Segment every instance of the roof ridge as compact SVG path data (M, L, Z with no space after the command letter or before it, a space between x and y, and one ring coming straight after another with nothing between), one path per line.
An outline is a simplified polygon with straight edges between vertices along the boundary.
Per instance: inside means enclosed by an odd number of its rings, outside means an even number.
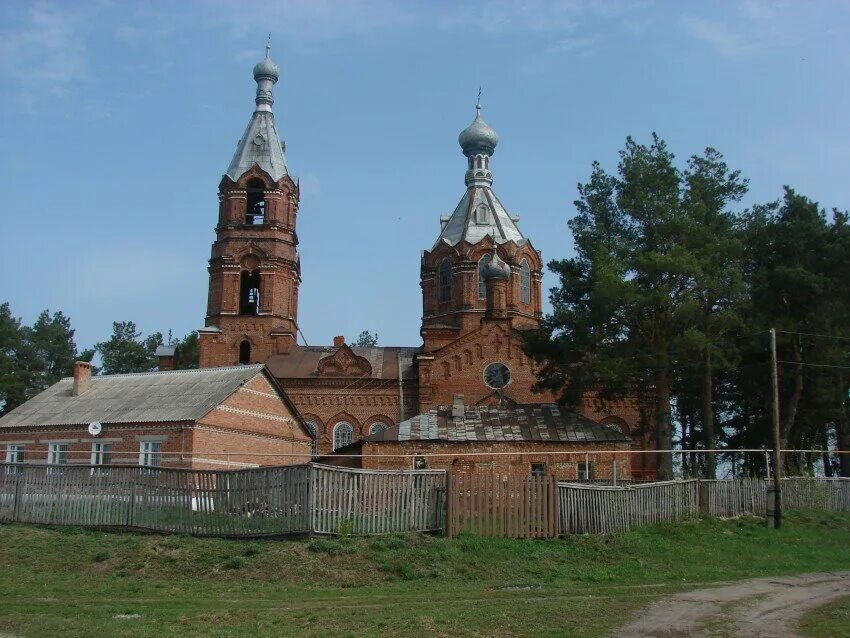
M194 373L205 372L225 371L237 369L244 369L248 370L252 369L261 370L266 364L237 364L239 365L213 367L167 370L156 370L143 372L125 373L98 375L92 375L92 381L107 378L132 377L139 377L153 375ZM69 380L73 380L73 376L61 377L60 381Z

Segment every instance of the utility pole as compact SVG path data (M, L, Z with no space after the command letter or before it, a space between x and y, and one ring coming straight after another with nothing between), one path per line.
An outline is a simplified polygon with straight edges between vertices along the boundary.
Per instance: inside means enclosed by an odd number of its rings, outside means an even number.
M781 505L781 443L779 413L779 401L776 334L775 328L770 328L771 363L772 405L773 440L773 465L773 487L774 495L773 528L780 529L782 512ZM769 526L771 521L767 521Z

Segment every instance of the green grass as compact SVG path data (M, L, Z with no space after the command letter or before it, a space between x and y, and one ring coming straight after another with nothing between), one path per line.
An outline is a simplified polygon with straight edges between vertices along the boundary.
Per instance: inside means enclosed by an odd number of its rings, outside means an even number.
M850 568L850 514L789 513L780 531L769 531L760 520L700 521L642 529L620 535L533 541L462 536L453 540L420 534L386 536L240 541L38 528L21 525L0 526L0 634L19 636L328 636L402 636L425 635L478 636L600 636L610 634L632 611L668 593L719 580Z
M799 623L798 628L801 635L813 638L831 638L839 636L850 636L850 595L830 604L807 613Z

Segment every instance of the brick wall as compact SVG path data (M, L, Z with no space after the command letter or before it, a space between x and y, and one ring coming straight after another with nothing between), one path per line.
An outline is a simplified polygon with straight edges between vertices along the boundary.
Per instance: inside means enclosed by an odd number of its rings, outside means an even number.
M468 471L483 471L517 475L531 475L531 463L542 463L546 465L546 470L562 480L574 480L578 478L578 464L587 461L592 464L596 479L611 479L613 462L616 458L618 479L631 479L631 454L614 455L610 450L627 451L630 447L628 443L582 444L564 444L529 441L505 443L422 441L416 442L387 442L377 443L363 442L360 447L362 451L361 465L365 469L413 469L413 459L409 457L388 457L376 455L459 454L472 456L450 456L426 457L427 469L445 469L462 468ZM340 459L338 463L342 465L351 465L351 461ZM337 463L332 455L326 461ZM511 455L498 455L505 452Z
M332 448L334 426L341 421L349 422L353 427L355 440L368 435L371 424L377 422L392 426L399 422L399 391L397 379L348 379L337 381L298 379L278 379L306 422L311 421L317 425L319 454L329 453ZM405 419L418 414L416 385L405 381L403 388Z

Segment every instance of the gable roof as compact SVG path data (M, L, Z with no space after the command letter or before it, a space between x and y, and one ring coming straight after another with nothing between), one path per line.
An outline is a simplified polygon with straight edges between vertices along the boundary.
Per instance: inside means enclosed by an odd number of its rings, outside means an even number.
M288 353L271 355L266 361L269 370L277 379L294 379L315 378L319 376L319 362L333 356L343 346L309 346L295 345ZM364 358L371 367L371 374L364 378L383 379L410 379L416 377L416 369L414 365L414 356L420 349L415 347L370 347L350 346L351 351L357 356Z
M65 378L0 418L0 428L29 426L86 425L94 421L105 423L138 423L194 421L201 418L243 385L259 374L265 374L290 408L296 420L301 421L288 399L262 364L229 367L113 375L93 376L88 390L79 396L72 396L73 378Z
M528 404L507 408L492 406L465 406L464 417L452 418L452 406L442 406L411 418L382 432L375 433L364 438L364 442L401 441L501 442L524 441L574 443L597 442L628 442L632 440L617 428L601 425L575 412L567 411L554 404Z

